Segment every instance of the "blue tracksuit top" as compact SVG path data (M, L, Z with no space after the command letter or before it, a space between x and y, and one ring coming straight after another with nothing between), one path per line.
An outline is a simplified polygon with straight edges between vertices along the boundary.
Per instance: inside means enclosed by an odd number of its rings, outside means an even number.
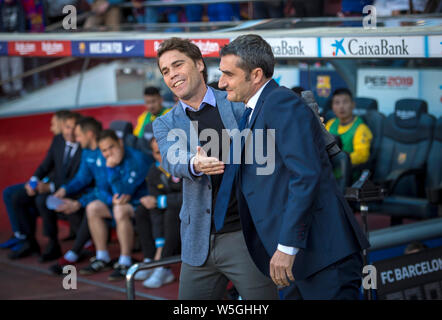
M148 158L141 152L129 147L125 147L125 154L121 163L113 168L107 168L105 159L98 148L94 150L86 149L83 150L80 167L76 175L68 184L64 186L67 195L74 194L87 186L95 179L95 186L92 191L83 195L79 200L83 207L86 207L88 203L98 199L108 205L112 205L112 198L114 194L127 194L131 195L131 203L135 205L139 204L139 198L148 194L145 180L150 162Z

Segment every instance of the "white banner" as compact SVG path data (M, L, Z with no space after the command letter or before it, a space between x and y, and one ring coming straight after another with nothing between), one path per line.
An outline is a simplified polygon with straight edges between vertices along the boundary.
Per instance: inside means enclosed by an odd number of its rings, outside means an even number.
M284 86L291 88L299 85L300 81L300 73L298 68L294 66L275 66L273 78L279 85ZM214 82L218 82L220 77L222 73L219 70L218 65L210 65L207 67L208 71L208 83Z
M357 92L356 96L361 97L365 97L377 99L379 106L379 111L387 115L394 112L395 104L397 100L407 98L420 98L419 89L420 85L419 80L419 70L395 69L372 69L359 69L357 77Z
M429 57L442 57L442 37L441 35L437 35L435 36L428 36L428 43Z
M421 90L420 94L420 98L426 100L428 104L428 112L436 116L437 117L442 116L442 71L430 70L421 70L420 73L420 78L421 84L420 86Z
M400 57L404 58L411 57L425 57L424 36L402 37L381 37L355 37L333 38L321 38L321 51L322 57L348 58L377 57L381 58L396 57Z
M275 57L285 57L289 58L298 57L318 57L318 42L317 38L264 38L271 46Z

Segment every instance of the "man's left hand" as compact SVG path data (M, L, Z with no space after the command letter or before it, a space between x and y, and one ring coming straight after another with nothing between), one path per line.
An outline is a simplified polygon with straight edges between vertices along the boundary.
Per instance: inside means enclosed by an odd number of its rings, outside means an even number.
M37 192L40 194L50 193L51 192L50 185L51 184L47 183L38 182L38 184L36 188Z
M273 281L276 285L284 287L290 285L289 281L295 281L292 271L292 269L296 255L289 255L282 252L278 250L276 250L270 262L270 275Z

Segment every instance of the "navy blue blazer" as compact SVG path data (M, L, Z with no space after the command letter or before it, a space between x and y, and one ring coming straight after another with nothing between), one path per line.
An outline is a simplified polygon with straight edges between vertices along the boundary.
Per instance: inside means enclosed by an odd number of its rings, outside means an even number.
M264 129L262 148L264 155L274 154L274 169L272 174L268 175L257 174L257 169L268 166L254 157L252 164L241 164L237 179L237 193L244 236L253 260L264 274L269 275L269 262L279 244L299 248L294 265L294 277L297 282L344 258L369 246L367 241L343 195L338 188L324 144L320 126L312 110L293 92L271 80L262 91L249 124L255 145L261 139L257 134L256 129ZM275 129L273 136L268 129ZM274 151L268 146L275 145Z

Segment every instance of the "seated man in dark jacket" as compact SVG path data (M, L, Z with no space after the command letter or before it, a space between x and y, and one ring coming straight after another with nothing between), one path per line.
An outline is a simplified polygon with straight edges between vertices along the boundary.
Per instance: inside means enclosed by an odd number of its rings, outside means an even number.
M35 231L36 217L29 212L30 208L36 206L38 213L43 217L44 234L50 239L47 247L40 259L41 262L49 261L57 258L61 255L61 251L57 236L58 234L57 225L46 219L56 213L46 207L46 200L48 196L74 176L78 170L81 158L81 147L75 141L74 134L74 130L76 122L81 116L76 113L69 113L64 117L62 125L62 134L55 136L44 160L24 187L16 192L12 196L12 206L18 220L20 232L26 236L24 243L20 250L11 252L9 258L14 259L21 258L36 253L40 252L39 246L35 238ZM44 183L43 178L47 177L51 172L51 183ZM71 219L75 219L75 225L80 221L76 215L71 215Z

